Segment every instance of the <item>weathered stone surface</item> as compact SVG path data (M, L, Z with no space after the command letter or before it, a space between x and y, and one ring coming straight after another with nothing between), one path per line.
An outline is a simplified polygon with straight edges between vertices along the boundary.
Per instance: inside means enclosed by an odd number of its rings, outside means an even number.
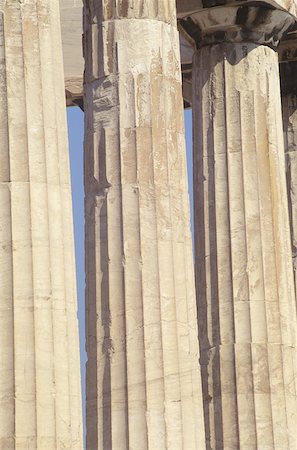
M243 2L238 2L231 0L176 0L177 8L178 18L182 18L187 17L194 13L201 11L204 9L209 11L226 5L229 6L233 5L238 7L238 3L241 6L263 6L268 8L272 10L276 9L286 11L292 15L296 17L297 13L296 6L296 0L266 0L260 1L246 0Z
M255 3L247 2L243 4L236 4L226 5L219 8L207 8L193 14L185 20L180 22L182 28L195 43L197 47L219 43L230 42L249 42L273 46L277 46L284 33L292 27L295 23L295 18L286 11L278 9L274 9Z
M83 72L82 35L82 0L60 0L62 37L64 61L65 81L66 101L68 106L80 105L83 95ZM181 52L182 64L185 64L191 51L191 45L181 36ZM139 1L134 10L131 10L130 15L139 12L140 8ZM188 100L187 90L187 84L185 87L184 98ZM150 8L154 8L152 1ZM145 7L142 12L145 14ZM167 5L164 3L163 9ZM188 6L189 1L185 2Z
M183 94L186 107L191 105L192 101L192 66L189 61L189 58L194 49L202 46L228 42L249 42L268 45L268 46L277 47L284 34L289 32L290 36L292 29L296 28L296 19L293 15L288 13L285 9L272 7L266 2L253 2L247 1L243 3L228 2L215 8L215 2L207 7L206 3L200 8L197 1L195 6L195 2L187 1L178 5L179 29L182 43L181 47L182 59L183 87ZM293 80L293 76L289 77Z
M297 263L296 259L297 255L297 168L297 38L297 32L290 34L287 39L282 42L278 50L280 63L282 101L283 122L285 149L288 199L291 236L292 252L294 273L295 291L297 286Z
M63 52L66 98L67 106L72 106L77 104L83 98L83 71L84 67L82 47L82 0L59 0L60 7L61 25Z
M81 22L82 20L82 0L60 0L63 52L64 58L65 86L67 106L81 105L83 94L83 60L81 40L82 30ZM246 1L242 4L238 5L238 2L227 2L226 16L230 18L233 16L232 11L237 10L238 6L242 9L253 8L260 6L266 5L267 11L274 15L277 24L279 20L278 9L280 15L288 10L296 19L296 1L292 0L268 0L260 2ZM195 13L201 13L202 8L206 11L203 13L207 16L213 15L218 8L213 8L218 3L220 3L220 15L222 12L222 7L221 2L216 2L215 0L202 1L198 0L176 0L177 16L181 23ZM181 58L182 64L185 64L191 51L191 45L183 39L183 33L181 33ZM184 98L187 106L190 104L189 97L191 86L188 78L183 79ZM133 7L129 6L129 17L139 14L142 2L139 0ZM114 3L113 8L118 8L118 14L122 14L122 10L126 7ZM150 7L154 14L159 15L152 0ZM149 9L144 7L142 14L142 18L148 13ZM216 21L215 16L212 21L214 26L218 22ZM161 6L165 9L166 3L163 2ZM261 26L262 16L258 24ZM230 24L226 23L226 27L230 28Z
M65 107L59 8L57 0L29 1L0 0L0 243L0 448L4 450L15 449L23 450L32 449L82 449L82 425L76 292L71 199Z
M283 120L285 145L286 163L287 184L288 196L289 214L290 220L291 234L292 252L294 273L295 289L297 285L297 205L297 176L296 178L297 170L297 94L290 94L288 93L282 97Z
M196 272L199 332L207 441L207 448L219 450L271 450L296 449L296 424L297 412L296 389L296 310L292 268L286 186L277 54L271 48L250 43L227 43L203 47L197 51L194 60L194 95L193 99L194 119L194 187L195 194Z
M136 2L132 11L132 2L94 1L85 3L85 140L86 241L87 303L87 448L150 450L174 449L203 450L205 443L200 375L198 365L197 325L187 183L178 32L175 23L175 1ZM119 13L113 8L116 3Z

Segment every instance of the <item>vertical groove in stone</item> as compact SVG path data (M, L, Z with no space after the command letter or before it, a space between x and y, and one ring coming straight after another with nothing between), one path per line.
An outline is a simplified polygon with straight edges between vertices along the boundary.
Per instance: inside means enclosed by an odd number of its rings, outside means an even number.
M54 31L60 28L59 2L50 2L48 7L52 20L51 32L52 42L53 67L54 67L53 75L55 98L55 112L57 135L58 163L60 188L62 227L63 254L64 264L65 301L66 315L65 319L67 326L67 340L68 374L69 390L68 397L70 413L71 433L70 437L73 449L80 449L82 445L82 407L81 388L79 372L80 364L79 337L78 331L77 310L76 275L72 207L71 184L70 175L70 166L68 148L68 138L65 129L67 130L66 110L64 106L65 97L63 65L60 63L63 59L62 50L61 34ZM67 398L64 399L66 404Z
M34 307L34 300L32 246L30 199L30 178L28 144L26 90L24 71L23 25L21 5L13 3L7 3L4 12L4 37L6 70L8 90L7 94L9 135L10 178L4 181L10 183L13 259L13 304L14 326L14 342L15 414L15 447L37 446L36 378Z
M297 266L296 262L297 250L297 210L296 206L297 200L297 177L296 179L297 162L297 94L287 94L282 97L283 124L284 130L285 150L287 183L288 199L291 235L291 240L293 260L295 291L296 293L297 285L297 274L296 270Z
M11 217L11 199L9 186L5 185L5 181L10 178L9 144L8 123L7 88L5 60L4 29L4 21L3 12L0 10L0 94L1 98L0 107L0 140L1 144L0 167L0 210L4 213L0 215L0 237L2 245L2 250L0 253L0 287L2 298L0 306L0 337L1 359L2 363L0 367L0 422L3 427L3 431L0 437L0 447L5 447L9 449L14 448L14 439L15 427L14 416L15 412L14 403L14 334L13 311L13 267Z
M171 0L100 0L100 2L93 0L89 0L88 5L89 11L96 14L97 13L101 16L101 20L104 21L120 19L143 19L158 20L174 24L176 20L176 4Z
M85 152L87 311L87 448L115 448L146 450L184 448L202 450L205 446L203 415L201 398L193 268L186 172L178 33L175 25L169 23L175 15L175 1L151 1L85 2L84 20L85 83Z
M51 289L50 273L48 269L49 265L49 248L47 196L46 169L43 121L42 94L42 85L40 51L40 43L38 25L36 21L37 13L37 4L31 3L21 10L22 36L24 64L24 71L26 110L29 180L28 184L30 200L29 210L30 218L31 242L30 248L32 253L33 303L34 340L35 344L33 351L35 358L35 376L36 444L37 448L44 444L44 436L48 436L47 444L52 448L55 444L55 416L54 399L51 392L54 381L54 371L51 356L53 352L53 342L51 302L44 300ZM25 70L30 65L30 71ZM33 47L32 42L36 43ZM37 405L41 406L40 410Z
M295 287L295 295L296 293L296 247L296 209L295 205L296 201L296 163L297 165L296 152L297 120L297 98L296 94L286 93L282 98L283 126L285 146L286 170L287 190L291 237L291 245L293 260L294 277ZM282 76L286 77L286 71ZM284 78L283 82L287 82L286 78Z
M1 110L1 169L0 187L2 204L0 220L6 227L6 233L0 253L0 261L7 261L7 266L0 273L5 302L1 302L0 315L6 342L4 346L7 361L1 358L0 365L1 379L0 396L8 403L6 419L0 422L0 446L6 449L23 448L54 449L58 447L82 449L82 429L78 333L71 200L63 75L58 2L38 1L32 0L24 3L6 1L0 12L1 30L0 88L2 93ZM10 384L1 375L10 373Z
M200 347L203 376L204 409L207 435L207 448L265 449L296 448L296 419L297 411L295 374L296 370L296 312L290 256L290 243L285 183L284 160L282 150L281 113L277 57L273 50L252 44L224 44L201 48L196 54L194 60L194 170L196 253L196 274Z

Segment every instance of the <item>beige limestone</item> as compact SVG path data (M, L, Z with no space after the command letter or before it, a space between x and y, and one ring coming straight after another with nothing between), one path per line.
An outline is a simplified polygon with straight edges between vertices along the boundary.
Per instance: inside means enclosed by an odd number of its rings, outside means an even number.
M85 148L87 323L87 448L110 450L171 450L176 449L203 450L205 446L200 374L198 367L198 341L186 166L178 32L177 33L174 0L152 2L144 1L124 2L86 1L84 15L86 71L85 76Z
M296 310L292 271L281 112L278 63L277 54L271 48L247 42L234 44L229 42L206 46L196 51L193 70L195 233L197 298L207 449L226 450L295 450L297 446L296 355Z
M65 87L67 106L73 106L77 105L82 106L83 88L83 73L84 65L82 49L82 0L59 0L61 15L62 40L64 60ZM180 17L183 17L188 10L197 10L198 5L197 0L177 0L177 11ZM181 33L181 61L182 65L188 62L189 56L192 52L190 44L185 40ZM184 98L188 98L187 93L187 85L183 84L185 87L185 93ZM199 9L202 7L199 4Z
M297 229L297 167L297 33L293 32L288 35L286 39L282 41L278 49L280 64L283 121L285 150L288 199L290 225L291 231L291 239L293 263L294 272L295 292L297 285Z
M71 197L62 59L59 9L58 0L26 0L22 1L0 0L0 242L0 438L0 450L55 449L82 450L82 424L78 333Z
M83 71L84 65L82 47L82 0L59 0L60 9L63 57L64 65L65 87L67 106L80 105L83 95Z

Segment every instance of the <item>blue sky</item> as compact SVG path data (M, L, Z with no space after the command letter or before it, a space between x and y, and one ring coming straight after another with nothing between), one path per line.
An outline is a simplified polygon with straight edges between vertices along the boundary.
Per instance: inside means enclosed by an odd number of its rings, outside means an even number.
M85 284L84 265L84 203L83 180L83 119L84 121L83 112L77 107L71 107L67 111L69 139L72 188L73 207L75 242L77 281L78 305L79 312L78 312L80 331L81 361L83 399L84 411L85 409L85 364L86 360L85 345L85 323L84 300L84 288ZM189 186L191 205L193 205L192 158L192 114L190 109L185 112L185 122L188 166Z

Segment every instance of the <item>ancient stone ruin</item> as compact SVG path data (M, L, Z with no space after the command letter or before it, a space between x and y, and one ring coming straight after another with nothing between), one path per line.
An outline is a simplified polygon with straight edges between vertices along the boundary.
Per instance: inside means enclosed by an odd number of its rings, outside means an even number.
M85 242L87 353L86 450L297 450L296 256L297 246L297 0L39 0L0 0L0 450L80 450L84 449L71 189L65 104L84 109L85 125L84 168L85 180ZM191 233L184 129L184 107L193 110L194 237Z

